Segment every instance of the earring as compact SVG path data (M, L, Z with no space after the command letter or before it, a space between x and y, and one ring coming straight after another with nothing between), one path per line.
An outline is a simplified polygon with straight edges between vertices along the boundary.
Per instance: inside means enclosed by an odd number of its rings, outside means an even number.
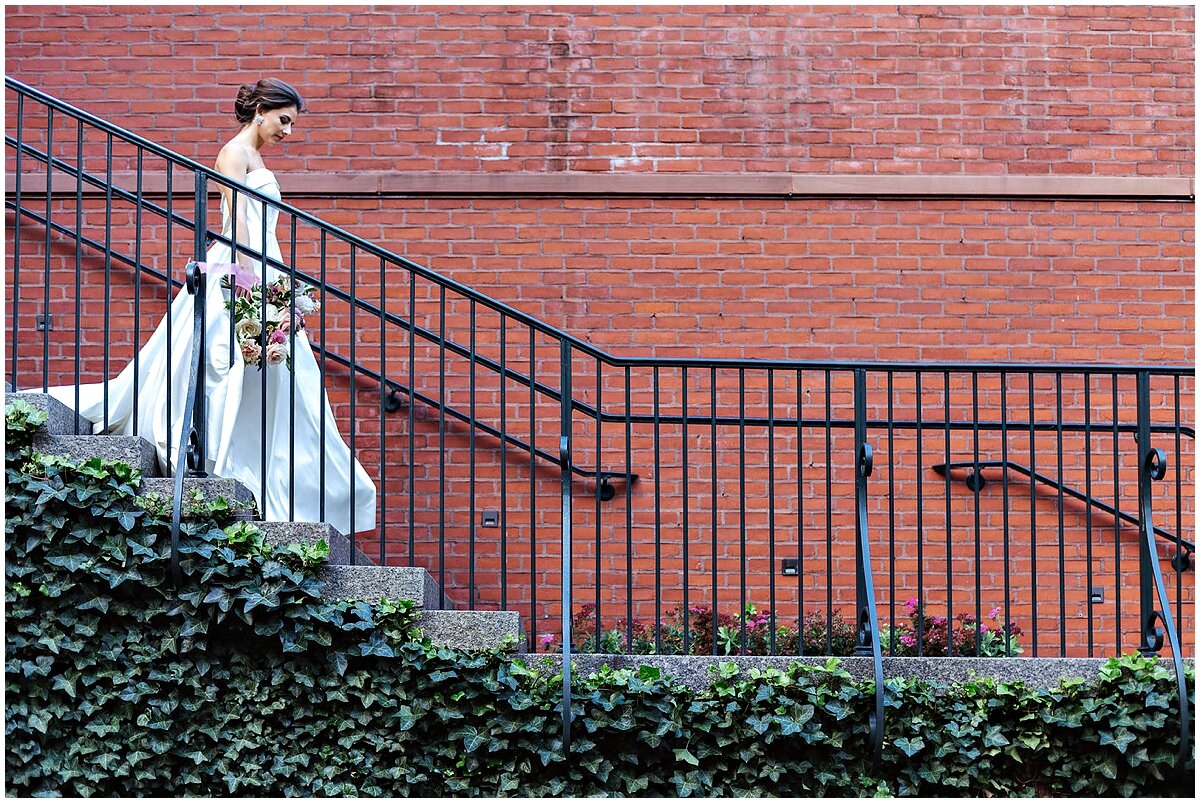
M254 121L255 124L260 125L265 122L265 118L260 114L255 116Z

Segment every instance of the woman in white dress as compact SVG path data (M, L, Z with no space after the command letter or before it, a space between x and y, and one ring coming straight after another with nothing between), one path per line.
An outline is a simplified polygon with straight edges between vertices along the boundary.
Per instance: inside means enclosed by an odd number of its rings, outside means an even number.
M229 294L223 274L234 273L268 284L287 274L253 257L258 253L283 263L275 231L278 210L241 192L235 193L222 184L222 234L244 247L235 255L224 241L213 245L206 254L205 300L206 364L203 369L207 407L206 470L210 475L237 479L252 491L266 521L325 521L344 533L376 528L376 488L343 441L324 392L320 372L304 329L295 330L290 369L286 361L271 364L264 353L256 365L248 365L240 350L230 348ZM170 475L178 465L178 443L190 376L194 300L185 289L171 304L171 342L168 350L165 317L139 353L138 377L131 362L107 387L107 428L105 424L105 383L79 387L79 413L94 423L95 433L138 434L155 445L161 467ZM263 162L261 150L288 137L304 105L298 93L285 82L270 78L239 88L234 113L243 127L219 152L215 168L225 176L271 198L280 199L278 182ZM68 406L75 406L74 386L49 391ZM169 439L166 384L171 383ZM266 397L265 431L262 418L264 392Z

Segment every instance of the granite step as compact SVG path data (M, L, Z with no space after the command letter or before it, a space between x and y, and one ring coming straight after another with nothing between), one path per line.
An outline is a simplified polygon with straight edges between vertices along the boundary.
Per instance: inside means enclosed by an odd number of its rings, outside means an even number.
M321 595L330 600L347 599L376 602L383 598L395 600L411 600L421 609L453 608L453 602L448 599L442 600L438 585L425 569L417 567L391 567L387 566L339 565L330 563L323 567L319 578L326 583Z
M48 418L43 435L91 435L93 431L93 424L82 417L50 395L36 392L6 392L5 400L20 399L39 409L46 411Z
M242 483L234 479L210 477L204 478L185 478L183 484L185 506L195 491L203 502L211 502L222 496L226 501L237 504L239 509L233 516L233 520L243 520L256 521L259 517L253 495ZM144 478L141 485L140 496L154 494L166 500L168 507L173 499L175 483L175 478Z
M33 439L33 448L46 454L64 455L75 460L85 460L97 457L107 460L123 462L141 471L144 478L160 476L156 450L148 441L140 437L105 435L54 435L40 434Z
M515 652L521 653L525 651L521 627L520 614L515 611L486 611L422 610L417 622L417 628L435 644L466 650L493 649L507 644Z
M324 540L330 547L329 563L334 564L375 565L375 561L361 551L353 548L350 539L331 525L324 523L296 522L263 522L255 523L264 536L264 541L274 547L285 546L291 543L309 545Z

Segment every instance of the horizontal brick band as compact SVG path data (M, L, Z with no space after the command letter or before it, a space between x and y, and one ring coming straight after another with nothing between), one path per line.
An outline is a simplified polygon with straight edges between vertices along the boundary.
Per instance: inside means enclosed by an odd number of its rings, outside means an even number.
M1194 201L1194 179L1183 177L1020 176L1010 175L967 176L827 175L761 173L689 175L683 174L525 173L492 174L367 171L356 173L323 172L298 174L279 173L286 197L351 197L512 196L767 197L791 198L824 197L1114 199ZM45 193L45 173L25 173L22 179L22 193ZM152 196L165 194L165 177L159 173L143 176L142 192ZM53 193L75 194L77 181L67 174L54 175ZM114 184L132 191L137 187L136 173L114 172ZM179 180L173 188L177 195L190 195L191 181ZM6 193L16 192L15 175L6 174ZM101 193L97 188L84 185L86 196Z

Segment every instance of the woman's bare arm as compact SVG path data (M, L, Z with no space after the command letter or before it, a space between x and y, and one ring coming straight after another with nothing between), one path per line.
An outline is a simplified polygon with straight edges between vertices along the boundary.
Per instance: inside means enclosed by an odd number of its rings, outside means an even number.
M216 162L216 169L223 175L240 183L245 183L249 167L250 158L245 148L235 142L229 142L221 149ZM236 213L236 230L232 235L236 244L248 245L250 240L246 226L247 212L247 195L239 192ZM239 250L234 254L234 261L244 267L251 268L253 261L249 255ZM232 204L233 189L220 184L219 191L227 204Z

